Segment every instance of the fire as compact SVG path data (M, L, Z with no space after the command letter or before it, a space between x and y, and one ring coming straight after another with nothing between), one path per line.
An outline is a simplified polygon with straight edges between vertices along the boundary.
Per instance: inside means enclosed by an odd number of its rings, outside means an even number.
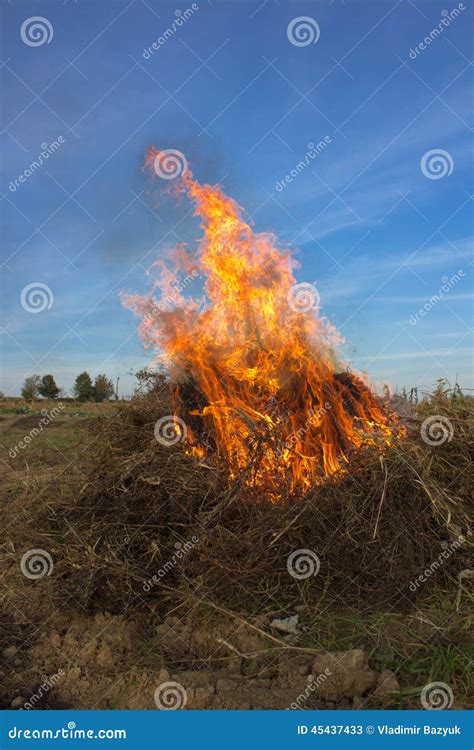
M243 475L249 484L272 489L304 490L343 470L349 461L349 453L364 445L389 445L400 430L393 415L388 414L363 380L344 370L335 354L340 338L334 327L320 315L318 294L313 285L297 284L292 271L297 266L289 250L278 248L276 238L270 233L255 233L237 203L216 186L200 185L187 167L173 182L173 190L190 198L201 221L202 237L193 252L179 243L172 254L173 271L161 260L151 266L160 272L149 296L128 296L123 301L141 317L140 334L147 347L156 348L159 359L164 357L172 378L175 415L186 423L186 449L200 458L212 453L225 462L232 477ZM201 278L206 296L198 301L175 285L177 272ZM150 147L146 163L151 169L163 153Z

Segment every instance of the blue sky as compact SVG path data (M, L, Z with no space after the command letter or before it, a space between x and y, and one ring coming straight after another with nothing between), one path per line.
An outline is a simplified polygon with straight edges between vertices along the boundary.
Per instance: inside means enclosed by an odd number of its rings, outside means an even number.
M257 231L271 231L292 247L301 266L296 279L318 285L323 313L340 329L346 340L345 353L355 368L367 370L373 382L430 388L439 376L472 388L472 67L473 6L470 2L420 49L419 45L458 4L424 0L346 0L299 2L199 0L197 8L152 55L143 54L192 3L98 1L16 2L2 4L2 161L1 171L3 328L1 390L15 395L27 374L52 372L66 390L82 369L121 377L121 392L130 394L135 379L129 374L151 361L138 339L136 318L120 304L119 293L147 290L145 269L179 240L191 241L199 235L195 220L185 216L190 206L163 201L142 170L145 149L151 144L184 152L200 182L217 182L244 207ZM299 47L290 41L286 30L293 19L309 16L319 39ZM22 289L39 283L48 286L48 307L39 313L28 312L21 303ZM21 24L36 15L48 20L45 42L34 47L22 41ZM329 145L281 190L275 186L304 159L310 142L316 143L328 136ZM64 141L30 177L17 181L47 143ZM425 153L441 150L441 176L420 165ZM455 273L459 276L421 318L413 317Z

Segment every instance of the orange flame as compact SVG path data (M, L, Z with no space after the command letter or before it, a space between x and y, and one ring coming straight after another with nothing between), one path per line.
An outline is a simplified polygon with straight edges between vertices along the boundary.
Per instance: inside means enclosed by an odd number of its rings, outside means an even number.
M306 489L347 466L349 450L368 444L389 445L399 429L393 415L389 415L362 380L342 370L334 353L341 338L332 325L319 315L318 294L312 285L297 284L292 272L296 265L289 251L277 248L274 235L254 232L244 219L242 209L218 187L199 184L188 168L174 181L173 190L185 193L195 206L195 215L201 217L202 238L195 253L186 252L181 243L176 247L172 258L175 270L202 277L206 298L196 301L175 285L175 276L161 260L155 264L161 272L151 295L126 297L123 302L141 317L140 334L146 346L154 347L165 358L174 381L175 413L186 421L188 450L201 458L212 451L226 463L233 478L246 471L246 482L273 490L284 487ZM150 147L145 164L150 168L163 153ZM152 294L158 288L162 291L159 300Z

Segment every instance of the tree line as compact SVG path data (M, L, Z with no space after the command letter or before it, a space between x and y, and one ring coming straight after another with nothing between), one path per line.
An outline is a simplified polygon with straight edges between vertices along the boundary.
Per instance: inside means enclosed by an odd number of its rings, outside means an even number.
M83 402L90 401L100 402L112 398L115 392L114 383L104 374L97 375L93 382L88 372L84 371L77 376L72 391L72 396L79 401ZM61 395L63 391L57 384L52 374L48 374L41 377L37 374L33 374L25 379L24 383L21 390L21 396L26 400L32 400L40 396L49 399L56 399Z

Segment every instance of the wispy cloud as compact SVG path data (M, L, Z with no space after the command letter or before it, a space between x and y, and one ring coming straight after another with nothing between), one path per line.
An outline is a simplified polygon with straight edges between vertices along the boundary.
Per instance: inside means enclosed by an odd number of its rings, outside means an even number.
M454 347L449 349L441 349L421 350L405 352L394 352L370 355L358 357L359 361L369 361L373 362L384 361L395 361L411 359L421 359L433 357L441 357L456 354L456 356L463 355L472 355L472 347L462 347L456 348Z
M422 296L395 296L375 297L374 300L379 302L400 304L407 303L412 303L419 304L426 303L429 299L429 294ZM474 300L474 293L450 293L445 295L446 301L459 301Z
M372 290L377 293L377 286L383 285L385 280L397 275L409 273L412 268L425 273L441 269L439 284L443 275L449 275L466 266L474 255L473 241L470 237L454 242L427 246L418 251L416 247L402 254L393 253L374 257L364 253L356 252L343 262L343 268L332 272L321 279L320 284L323 303L330 304L337 301L361 296ZM409 302L426 301L426 297L419 295L407 297L401 294L399 298L396 294L386 298L373 296L379 301L405 301ZM427 295L437 292L435 287L427 286ZM472 299L469 293L464 299ZM455 297L451 294L450 299Z

